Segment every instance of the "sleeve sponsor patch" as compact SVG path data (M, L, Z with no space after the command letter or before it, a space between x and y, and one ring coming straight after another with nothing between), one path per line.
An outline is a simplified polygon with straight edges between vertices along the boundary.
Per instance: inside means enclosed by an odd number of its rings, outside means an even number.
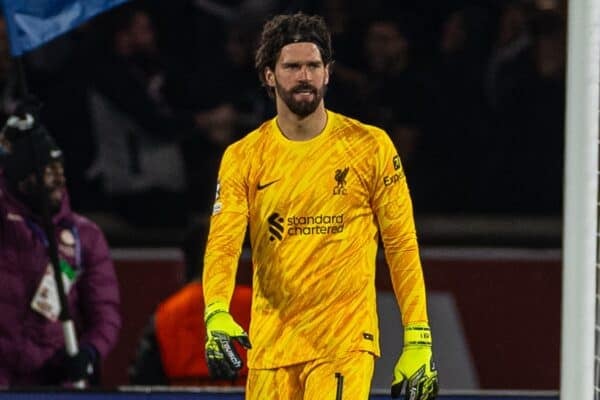
M388 175L383 177L383 182L386 187L394 184L398 182L402 179L403 175L402 166L400 157L396 154L392 160L394 171L394 173Z
M394 170L399 170L401 167L401 161L399 155L395 155L393 158L393 162Z

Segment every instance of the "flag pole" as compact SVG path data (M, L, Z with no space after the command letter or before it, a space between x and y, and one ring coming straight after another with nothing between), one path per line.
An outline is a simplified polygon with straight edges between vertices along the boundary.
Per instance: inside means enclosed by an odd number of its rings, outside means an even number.
M58 248L55 233L55 229L50 212L49 200L44 187L44 175L45 165L41 165L40 156L36 151L33 140L33 136L30 132L28 139L33 162L35 167L36 185L37 196L41 203L42 216L41 214L42 228L46 237L48 245L48 253L52 267L60 306L59 320L61 321L64 337L66 352L68 356L73 356L77 355L79 351L77 338L74 324L71 315L62 277L62 273L58 253ZM28 88L22 56L12 57L15 62L17 77L17 86L18 96L22 99L24 107L22 107L20 118L24 118L27 111L27 102L30 101ZM86 387L85 379L72 383L74 387L82 389ZM38 119L38 114L33 116Z

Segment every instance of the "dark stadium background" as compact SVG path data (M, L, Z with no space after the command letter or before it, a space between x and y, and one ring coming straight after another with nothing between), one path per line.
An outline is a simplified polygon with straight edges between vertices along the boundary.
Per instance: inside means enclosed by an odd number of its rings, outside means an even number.
M473 379L465 390L558 390L559 383L561 222L565 74L565 2L557 0L485 1L449 0L445 1L327 0L266 1L256 9L243 8L243 2L235 0L218 1L223 10L206 9L205 2L144 0L116 8L24 57L29 89L43 101L42 119L65 152L72 206L102 226L113 250L122 293L124 324L119 343L104 365L104 385L107 389L128 384L127 372L141 329L154 307L183 284L185 272L179 246L186 233L197 224L206 224L214 192L216 170L222 149L275 111L259 83L252 66L252 50L258 28L268 15L299 10L323 14L334 30L335 65L326 103L329 108L384 127L398 146L411 189L429 293L448 295L454 304ZM182 115L227 113L219 129L194 128L175 138L170 131L152 132L167 143L177 143L185 164L186 180L184 189L167 195L159 188L118 196L108 190L102 176L92 172L98 153L89 96L99 82L118 82L122 71L110 67L111 42L127 11L139 7L150 19L157 52L137 62L164 77L162 104ZM9 63L5 36L0 42L0 83L3 87L0 117L6 117L15 99L14 71ZM384 265L380 259L377 285L383 296L391 290ZM8 398L73 398L81 395L11 393ZM435 340L442 343L448 326L432 320ZM153 394L111 394L111 398L154 398ZM242 260L240 280L248 280L248 258ZM528 330L531 341L522 341L515 326ZM442 389L458 389L441 374ZM440 370L456 368L451 357ZM176 398L205 398L179 393ZM239 398L214 394L211 399ZM88 393L83 397L98 397L103 393ZM475 398L444 396L448 400ZM138 119L152 108L135 114Z

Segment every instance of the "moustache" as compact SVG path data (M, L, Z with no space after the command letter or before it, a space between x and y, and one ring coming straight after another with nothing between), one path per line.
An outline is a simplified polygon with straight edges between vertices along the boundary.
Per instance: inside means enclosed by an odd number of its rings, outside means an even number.
M45 189L47 193L51 193L55 191L56 190L63 190L66 186L64 182L62 183L54 184L50 186L46 186Z
M302 92L309 91L314 94L318 93L317 92L317 90L314 86L307 84L300 84L292 89L293 94L294 93L297 93Z

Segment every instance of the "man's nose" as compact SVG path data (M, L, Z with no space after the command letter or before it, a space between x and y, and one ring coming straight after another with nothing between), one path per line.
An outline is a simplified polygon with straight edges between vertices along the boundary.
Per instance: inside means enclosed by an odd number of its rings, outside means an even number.
M305 65L300 68L300 73L299 71L301 81L310 81L312 78L312 74L308 66Z
M64 172L62 168L53 168L51 167L46 170L45 181L46 179L46 184L53 186L60 186L65 184L66 179L64 175Z
M62 175L55 173L51 173L46 176L46 185L53 187L61 186L64 182L64 178Z

